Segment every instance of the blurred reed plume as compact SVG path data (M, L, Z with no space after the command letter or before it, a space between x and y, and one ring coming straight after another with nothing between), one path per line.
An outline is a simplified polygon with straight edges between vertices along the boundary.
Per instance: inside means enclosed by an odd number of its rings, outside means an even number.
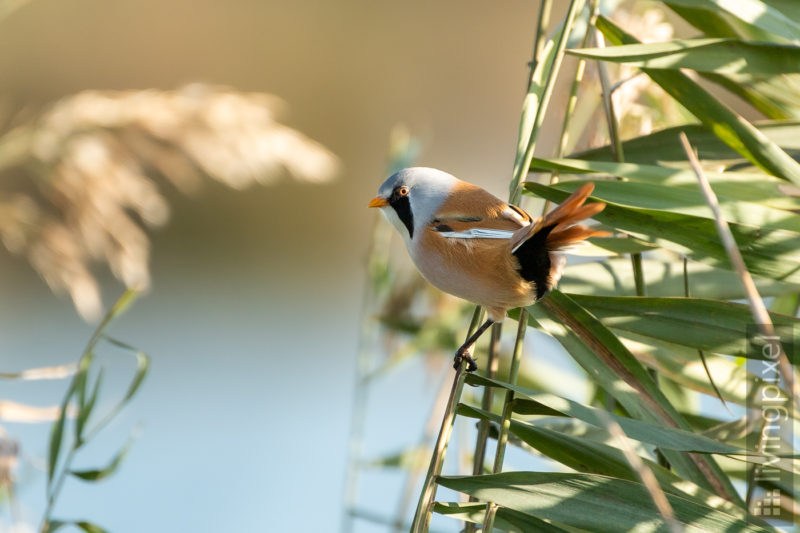
M682 118L678 103L648 77L642 74L636 67L625 64L619 64L617 78L623 81L615 87L612 96L615 108L625 110L620 123L621 135L626 138L649 134L657 129L682 123ZM664 11L655 8L633 10L619 9L612 15L615 21L644 43L666 42L673 38L674 28L665 18Z
M336 157L323 146L278 121L284 104L277 98L263 93L244 93L221 87L194 84L172 91L86 91L62 99L49 108L12 125L0 138L0 175L4 176L0 196L0 237L7 250L24 256L55 292L68 292L81 316L94 320L102 310L99 286L93 270L95 262L106 262L114 276L128 287L147 288L149 241L143 227L158 227L168 219L168 206L157 182L165 181L186 194L196 189L206 176L238 190L256 184L271 184L286 174L302 182L319 183L333 179L338 165Z

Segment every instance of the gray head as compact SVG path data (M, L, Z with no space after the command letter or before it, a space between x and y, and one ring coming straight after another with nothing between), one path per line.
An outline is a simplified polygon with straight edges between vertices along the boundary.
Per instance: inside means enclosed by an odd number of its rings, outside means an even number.
M453 176L447 173L436 169L424 167L414 167L401 170L388 178L379 189L378 196L370 202L369 207L379 207L388 220L396 227L404 237L410 239L419 234L421 229L431 221L441 205L449 195L454 185L458 180Z

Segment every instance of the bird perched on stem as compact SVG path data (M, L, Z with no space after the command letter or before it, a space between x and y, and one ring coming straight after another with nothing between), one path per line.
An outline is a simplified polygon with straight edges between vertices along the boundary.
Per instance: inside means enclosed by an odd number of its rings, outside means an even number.
M477 365L468 350L492 324L503 320L509 309L531 305L548 294L560 279L565 263L564 250L594 236L605 236L609 234L577 223L604 210L605 203L584 203L595 187L590 183L584 184L562 203L545 216L534 219L519 207L506 203L483 189L436 169L419 167L404 169L389 177L380 187L378 196L370 201L369 207L379 208L402 236L412 260L424 278L438 289L485 307L489 317L456 352L454 365L457 369L463 361L467 362L467 371L476 371Z

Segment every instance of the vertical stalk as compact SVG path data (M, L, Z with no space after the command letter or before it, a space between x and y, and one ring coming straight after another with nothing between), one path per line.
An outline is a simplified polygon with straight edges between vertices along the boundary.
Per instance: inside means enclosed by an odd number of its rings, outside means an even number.
M617 121L617 116L612 96L613 90L610 83L607 67L604 61L596 61L598 71L598 75L601 85L604 114L608 125L610 145L613 156L617 162L624 162L624 154L623 147ZM595 43L598 48L603 48L605 45L605 40L603 34L595 28ZM595 9L595 12L592 21L596 19L597 13Z
M473 475L480 475L483 471L486 447L490 425L488 421L484 420L479 427L479 437L475 451L475 459L473 463ZM497 373L499 360L497 355L502 328L502 323L495 323L492 328L492 333L489 354L487 361L487 377L494 379ZM485 387L481 405L483 410L490 411L492 407L494 389L491 387Z
M502 469L507 444L514 398L514 392L508 389L505 396L501 427L498 437L492 473L499 473ZM517 379L519 367L527 325L528 312L523 307L520 311L517 333L509 372L508 383L515 384ZM494 502L488 502L483 522L483 533L492 533L497 506Z
M496 513L498 509L498 505L494 503L489 503L487 507L486 516L485 514L483 529L484 532L489 532L493 531L493 529Z
M561 133L559 143L556 150L555 158L561 158L566 151L569 140L569 125L577 105L578 98L578 91L583 80L586 66L586 59L580 56L577 61L575 75L571 85L568 99L561 128ZM581 44L581 48L587 48L591 46L592 38L592 33L590 29L589 21L588 20L583 40ZM559 171L555 170L551 174L549 182L551 185L559 182ZM547 199L542 210L542 214L546 213L550 210L551 202ZM593 0L589 15L591 19L596 8L597 0Z
M524 153L517 161L511 186L510 203L518 205L521 199L523 182L529 171L536 143L561 65L568 37L572 29L577 15L584 4L584 0L571 0L565 20L557 41L554 57L547 74L543 92L535 116ZM502 470L508 438L514 396L513 391L506 391L501 424L492 472L497 473ZM525 309L521 309L518 321L518 326L507 383L516 384L526 331L528 314ZM483 533L492 533L498 505L489 501L483 521Z
M513 391L507 389L504 403L502 423L498 437L497 448L492 473L499 473L502 469L510 425L514 395ZM516 384L522 352L525 335L527 328L527 311L521 308L519 319L516 339L507 382L511 384Z
M546 36L546 28L549 23L552 5L552 0L541 0L539 10L537 21L538 21L530 67L531 75L537 66L540 54L544 47ZM533 79L529 78L529 82L528 89L530 89L530 85Z
M642 253L631 253L631 260L634 277L636 295L640 297L646 296L646 290L643 270L642 261Z
M472 475L482 475L485 461L486 449L490 425L488 420L481 420L478 425L478 432L473 457L473 462ZM491 379L495 379L497 372L499 359L498 355L499 344L502 328L502 323L496 323L492 326L490 343L486 366L486 375ZM484 387L481 406L484 411L492 411L494 387ZM465 533L475 533L475 524L468 521L465 525ZM478 500L474 496L470 496L469 501L473 502Z
M800 407L800 385L795 378L793 367L775 334L774 326L770 316L744 261L734 237L726 221L720 211L718 200L705 175L696 154L685 134L681 132L680 139L692 169L696 175L702 192L714 216L715 223L720 239L745 291L752 316L762 336L772 344L771 352L778 354L778 369L785 383L786 388L792 391L787 393L796 409ZM746 497L746 506L750 509L756 478L760 465L754 463L749 470ZM763 415L758 445L758 452L763 454L768 433L764 430L769 420ZM778 387L781 378L776 374L770 383Z
M571 0L567 15L557 41L553 60L550 68L547 73L544 89L538 104L525 149L515 168L510 190L510 203L518 204L521 198L523 181L529 170L539 132L544 119L545 111L548 107L563 58L568 36L573 26L577 15L585 0Z
M429 527L436 490L436 477L440 475L456 414L455 410L460 400L463 388L465 373L463 363L456 369L446 410L443 416L442 422L418 503L411 529L411 533L426 533ZM477 328L481 321L482 309L476 306L466 338L468 339Z
M602 89L604 113L607 121L611 150L616 162L624 163L624 154L612 92L606 65L602 60L597 62L599 77ZM638 297L646 297L646 288L642 260L642 254L637 252L630 255L632 269L634 277L635 291ZM655 453L659 465L670 469L669 462L660 450L656 448ZM601 32L595 29L596 45L601 48L605 46L605 39ZM659 375L656 369L651 368L648 373L657 386L659 385Z

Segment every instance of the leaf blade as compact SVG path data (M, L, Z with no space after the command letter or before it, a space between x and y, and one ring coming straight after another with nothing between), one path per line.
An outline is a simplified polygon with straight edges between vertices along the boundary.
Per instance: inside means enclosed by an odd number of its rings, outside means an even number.
M674 70L684 68L706 73L775 75L800 72L800 47L794 45L762 42L751 42L730 38L699 38L697 39L682 39L666 42L627 44L610 47L578 49L569 50L570 54L588 59L622 63L641 68Z
M646 489L638 483L596 475L575 473L509 472L482 476L440 476L437 480L440 485L475 497L483 501L493 501L502 506L545 520L552 520L566 525L600 533L616 533L620 531L633 531L647 523L649 527L665 528L666 524L655 508ZM714 531L738 531L751 533L777 530L770 527L751 524L723 512L671 494L665 494L677 518L687 532Z
M681 72L675 71L642 68L642 71L687 109L722 140L738 153L767 172L800 185L800 165L778 146L746 120ZM622 30L607 18L600 16L597 20L597 28L615 45L639 43L636 39Z

